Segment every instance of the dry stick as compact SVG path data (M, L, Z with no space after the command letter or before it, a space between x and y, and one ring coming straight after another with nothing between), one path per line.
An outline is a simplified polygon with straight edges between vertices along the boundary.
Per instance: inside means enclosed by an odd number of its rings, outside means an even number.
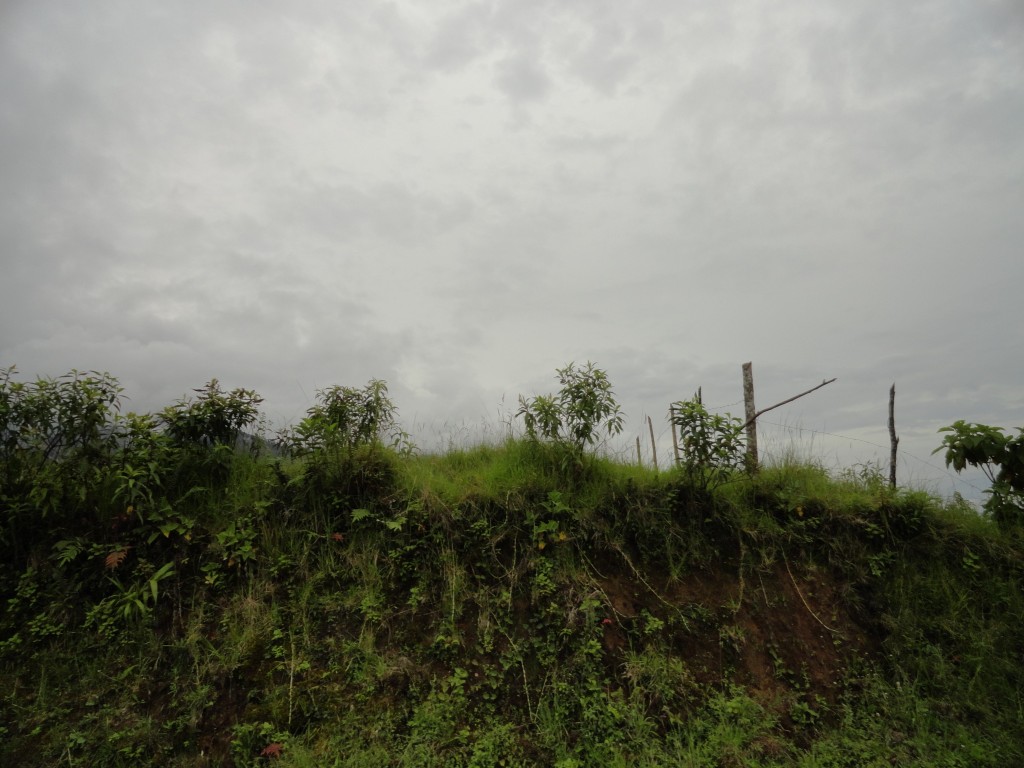
M530 697L527 672L522 655L518 650L514 648L519 656L519 660L524 682L524 693L527 701L529 718L531 722L535 722Z
M586 562L592 571L602 578L606 578L596 567L588 557L580 551L580 555Z
M524 684L524 694L525 694L530 722L534 722L534 715L530 698L529 687L527 673L523 659L518 646L504 629L499 627L499 630L509 643L514 652L519 656L519 660L522 672Z
M293 698L295 671L296 666L295 659L295 647L294 634L290 633L291 657L289 661L288 707L288 719L287 724L289 728L291 727L293 712Z
M840 634L839 630L834 629L825 624L813 611L800 591L792 574L788 564L788 560L783 552L783 557L785 566L795 590L800 598L805 608L812 617L823 627L827 630L835 634Z
M643 466L642 459L640 444L640 439L638 435L636 438L636 447L638 460L638 464L641 468Z
M650 416L647 417L652 447L652 454L655 471L658 472L658 461L652 420Z
M637 579L661 602L674 610L678 610L677 607L671 604L656 591L643 577L632 562L628 555L619 546L615 545L614 548L624 559L630 567Z
M756 412L753 416L748 418L748 421L744 424L744 428L753 423L757 418L765 413L781 406L789 403L837 380L835 377L824 381L820 384L808 390L769 407Z
M899 440L895 431L894 411L895 389L895 382L890 389L889 408L889 416L888 425L891 445L890 464L890 488L896 488L896 481L897 448Z
M595 593L600 594L604 599L605 604L608 606L609 610L621 619L631 618L614 607L606 591L597 582L591 575L591 582Z
M763 578L762 580L761 575L758 571L758 577L762 592L765 602L766 607L770 608L770 602L765 588L763 582Z
M631 618L615 608L610 598L607 593L601 586L594 577L594 574L601 578L607 578L599 572L589 559L581 551L581 555L588 565L593 573L588 573L590 579L595 591L604 597L604 601L612 613L619 617L621 624L621 619ZM664 600L655 592L654 594L667 605L672 606Z
M737 600L737 604L733 614L737 615L742 606L742 603L744 591L744 586L743 567L745 555L745 548L742 540L742 536L741 534L739 539L740 549L740 560L738 576L739 584L739 594Z

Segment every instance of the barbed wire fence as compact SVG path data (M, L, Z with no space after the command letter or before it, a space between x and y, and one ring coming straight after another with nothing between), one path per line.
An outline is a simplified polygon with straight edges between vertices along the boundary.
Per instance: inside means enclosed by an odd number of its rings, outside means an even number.
M924 458L902 446L897 453L898 442L892 421L892 411L895 394L895 383L890 391L890 444L886 445L860 436L763 419L762 414L812 392L836 379L827 380L807 391L760 411L754 412L751 369L749 362L743 366L745 379L745 397L741 400L704 407L710 413L730 413L727 409L745 405L748 417L744 427L754 426L761 434L754 442L761 438L769 464L794 459L824 464L820 451L812 451L815 440L824 438L858 444L880 452L890 452L890 481L895 485L897 460L903 464L903 476L913 481L921 476L905 466L910 459L929 480L945 479L956 494L963 492L978 501L987 490L969 478L957 473L932 458ZM655 454L673 457L663 446L674 444L670 405L667 415L659 415L656 420L663 428L655 435L651 416L644 414L641 419L641 427L635 439L635 447L627 446L611 452L620 460L630 460L628 455L632 450L632 460L648 466L655 466ZM874 459L843 463L839 460L837 447L833 446L836 451L836 463L825 469L840 470L858 469L882 473L882 460L876 455ZM660 463L663 469L674 462L671 458Z
M854 435L759 419L758 426L771 427L775 432L762 430L760 438L768 464L782 461L789 456L801 456L805 459L823 463L819 452L813 451L814 439L819 438L830 438L858 444L883 452L889 452L890 446ZM899 454L900 462L910 460L933 476L939 476L949 481L954 489L968 490L979 497L987 490L969 479L952 471L941 463L920 456L913 452L901 447ZM672 426L663 417L661 429L655 432L660 469L665 469L672 464L671 437ZM608 453L621 461L637 461L636 449L632 444L609 449ZM654 467L646 429L638 428L637 433L643 452L641 461L646 466ZM738 403L731 403L707 409L710 412L722 412ZM911 470L905 468L902 473L912 478L918 475ZM877 465L878 471L882 471L882 460L872 462ZM647 427L647 414L642 417L642 427ZM838 469L842 463L837 457L833 469ZM864 466L867 462L854 462L853 467ZM779 433L785 433L788 439L782 440Z
M819 465L828 471L837 473L861 470L883 473L884 461L891 447L865 436L789 423L758 416L757 420L767 465L793 460ZM511 405L503 397L497 408L497 419L485 417L438 422L413 419L412 433L420 438L418 447L427 452L453 450L479 444L500 444L504 439L522 437L522 430ZM675 464L669 408L659 412L640 411L638 420L630 419L630 427L617 437L605 436L594 448L598 453L622 463L638 463L654 469L654 445L657 453L659 470L666 470ZM941 458L930 454L926 459L905 444L900 442L898 457L904 487L920 488L922 483L933 486L940 483L951 490L945 496L959 493L978 505L988 489L983 478L954 472L944 465ZM733 409L744 406L745 398L704 406L709 413L734 415ZM849 449L843 450L840 441L845 444L862 446L875 454L870 457L856 456ZM864 429L883 435L886 425L881 419L878 424Z

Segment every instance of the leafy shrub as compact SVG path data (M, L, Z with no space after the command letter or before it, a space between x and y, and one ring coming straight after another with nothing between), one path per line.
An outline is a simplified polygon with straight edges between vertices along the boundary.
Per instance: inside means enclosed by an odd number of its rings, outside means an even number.
M969 465L981 469L992 483L985 509L1003 531L1018 530L1024 527L1024 428L1018 428L1019 435L1013 436L1005 434L1002 429L979 424L968 423L961 420L938 431L947 433L941 446L932 453L946 449L945 459L946 467L951 466L959 473Z
M708 413L698 398L680 402L672 403L671 420L673 429L677 430L680 453L680 464L692 485L705 491L716 486L728 478L730 474L743 465L744 440L742 423L739 418Z
M104 481L119 451L118 424L121 390L115 378L105 373L73 371L59 378L40 378L30 383L17 382L13 377L15 368L0 371L0 541L7 549L9 561L17 561L42 539L41 519L47 519L51 528L80 527L95 517L95 511L101 507Z
M137 570L136 581L126 583L114 576L107 576L108 581L115 587L113 592L90 609L85 620L85 626L95 628L105 639L115 639L122 628L150 616L159 600L161 582L175 575L173 562L166 563L158 569L147 562L142 562Z
M198 396L194 399L183 399L174 405L165 408L161 415L167 433L177 444L189 446L234 446L243 429L256 423L259 417L259 405L263 400L255 391L238 388L229 392L222 391L218 380L213 378L202 388L194 390Z
M129 413L119 425L118 438L121 448L120 459L111 469L112 488L109 495L116 515L137 516L140 522L148 520L151 512L161 506L160 492L164 483L167 466L173 458L168 438L159 431L157 419L150 414L141 415Z
M230 475L230 466L242 444L244 430L253 428L260 420L259 405L263 400L255 391L238 388L228 392L222 389L217 379L211 379L204 387L194 390L196 397L183 399L163 410L158 416L174 456L168 463L168 495L179 496L193 490L224 487ZM248 444L255 454L263 442L256 437Z
M297 502L309 509L317 509L334 519L333 524L344 526L343 520L352 508L364 506L392 485L395 477L395 454L378 449L386 443L403 455L414 451L409 437L396 423L397 408L389 397L386 382L374 378L363 388L339 386L317 391L315 405L308 410L306 416L295 428L278 433L279 444L294 456L305 459L301 481L294 484Z
M519 399L520 407L515 416L523 418L528 437L535 441L543 439L567 448L574 457L581 458L587 446L595 444L604 430L609 436L621 433L624 421L606 373L590 362L580 369L571 362L565 367L556 370L561 387L558 395L543 395L528 399L520 395Z
M341 449L349 451L359 446L385 442L397 448L411 450L409 436L400 429L396 422L397 408L388 396L387 383L381 380L371 379L363 389L336 385L316 392L317 402L291 434L282 435L283 441L290 446L293 452L300 455L328 449Z
M108 458L115 451L114 428L117 413L120 409L120 386L109 374L71 372L57 379L41 378L30 384L12 381L13 367L0 372L0 493L9 492L25 481L32 482L48 464L56 462L69 469L76 465Z

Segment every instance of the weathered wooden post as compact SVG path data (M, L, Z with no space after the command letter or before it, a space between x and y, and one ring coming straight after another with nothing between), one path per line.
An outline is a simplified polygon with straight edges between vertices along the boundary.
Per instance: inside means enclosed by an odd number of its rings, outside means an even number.
M652 420L650 416L647 417L652 448L652 454L655 471L659 471L656 446Z
M675 414L674 405L670 405L669 410L669 419L672 435L675 463L677 467L681 465L680 452L678 437L676 430L676 424L674 418Z
M894 411L895 389L895 382L890 389L889 408L889 415L888 426L889 430L891 447L890 462L890 488L896 488L896 482L897 447L899 440L895 431Z
M756 473L758 469L758 455L756 425L757 412L755 407L752 371L752 362L747 362L742 365L746 423L746 432L747 444L746 459L747 471L752 474Z
M746 460L748 473L755 474L758 470L758 457L756 427L756 419L763 414L794 401L835 381L835 378L824 380L819 385L759 411L755 410L752 371L752 363L743 364L744 395L747 419L744 425L747 435L747 453Z

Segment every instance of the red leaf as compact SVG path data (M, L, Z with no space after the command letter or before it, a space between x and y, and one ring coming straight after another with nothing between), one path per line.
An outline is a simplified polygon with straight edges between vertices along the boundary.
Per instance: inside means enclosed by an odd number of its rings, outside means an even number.
M106 569L111 570L116 569L125 559L129 549L126 547L109 553L104 561Z
M274 742L265 747L260 753L260 757L274 758L278 758L281 756L283 749L283 744L278 742Z

